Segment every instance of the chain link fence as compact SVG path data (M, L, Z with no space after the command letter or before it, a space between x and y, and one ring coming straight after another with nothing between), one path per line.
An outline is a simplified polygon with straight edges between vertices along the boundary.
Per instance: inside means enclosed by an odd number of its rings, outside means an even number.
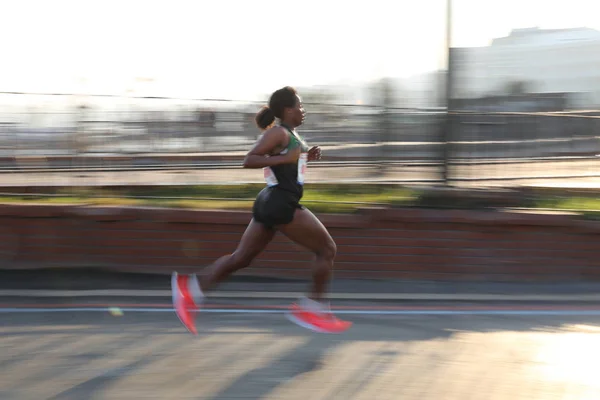
M316 180L373 181L420 184L448 184L459 186L571 185L595 186L600 176L600 111L508 112L459 110L399 108L385 105L369 106L308 103L306 107L309 115L301 133L312 143L323 147L324 159L314 167ZM77 172L86 173L89 178L69 183L94 184L121 182L136 185L130 171L153 173L170 170L220 170L228 176L236 174L244 179L260 181L260 175L238 171L241 158L259 136L253 118L259 103L218 100L196 100L107 97L88 97L84 100L68 95L3 94L2 99L5 106L0 116L0 164L4 185L18 184L38 186ZM164 174L155 176L154 184L182 183ZM198 184L217 179L204 174L193 178Z

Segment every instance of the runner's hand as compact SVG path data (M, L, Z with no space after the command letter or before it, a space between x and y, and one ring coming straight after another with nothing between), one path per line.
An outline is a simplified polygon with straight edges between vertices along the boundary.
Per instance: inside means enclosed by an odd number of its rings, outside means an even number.
M321 150L319 146L313 146L308 152L308 161L313 161L322 159L321 158Z

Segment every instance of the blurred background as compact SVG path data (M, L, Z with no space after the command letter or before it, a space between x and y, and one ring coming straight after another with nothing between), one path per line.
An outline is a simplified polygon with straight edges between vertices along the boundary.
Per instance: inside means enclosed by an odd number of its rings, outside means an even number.
M595 0L572 0L567 8L564 1L544 0L485 2L474 0L427 0L405 3L378 1L363 3L305 1L287 4L270 0L202 2L30 1L3 1L0 9L6 20L0 28L4 40L2 73L0 79L0 181L3 188L27 186L170 185L262 182L261 171L241 171L239 161L259 135L252 118L272 91L289 84L300 90L309 116L300 133L323 148L323 161L312 166L311 182L370 182L478 187L540 187L599 188L600 179L600 7Z
M0 204L0 399L123 399L127 398L278 399L600 399L600 384L592 365L600 348L599 222L600 218L600 0L369 0L278 0L1 0L0 5ZM189 213L145 207L69 207L82 204L163 206L209 209L248 209L264 183L262 171L241 168L242 160L259 135L253 117L272 92L288 84L299 89L309 115L299 131L311 145L321 145L323 159L309 166L304 203L317 213L364 212L357 216L321 215L337 244L333 303L356 324L347 335L332 338L297 330L277 315L304 291L309 274L303 249L278 236L251 267L224 284L203 309L198 324L202 336L188 340L173 311L167 272L194 272L236 248L249 214L214 211ZM481 213L405 210L408 206L509 211ZM64 207L6 206L25 202L69 204Z

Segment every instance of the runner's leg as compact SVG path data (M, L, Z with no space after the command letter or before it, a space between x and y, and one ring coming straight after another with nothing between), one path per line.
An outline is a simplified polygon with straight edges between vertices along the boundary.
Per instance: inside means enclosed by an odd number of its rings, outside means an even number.
M312 251L316 255L313 264L313 283L309 298L300 299L299 303L292 305L291 311L287 315L288 319L301 326L314 331L324 333L341 333L347 330L353 323L341 320L335 317L331 312L325 298L327 289L331 278L336 250L336 245L327 230L319 220L307 209L297 209L293 221L279 228L288 238Z
M277 227L281 232L291 240L313 252L315 255L312 268L313 283L311 289L310 298L316 301L323 301L331 278L334 260L336 253L336 245L333 239L325 227L311 211L305 208L296 210L293 221L287 225Z
M218 259L211 265L205 268L198 278L202 291L210 290L229 276L237 271L246 267L252 262L254 258L260 254L272 240L276 231L253 219L248 226L241 239L236 250L232 254L226 255Z

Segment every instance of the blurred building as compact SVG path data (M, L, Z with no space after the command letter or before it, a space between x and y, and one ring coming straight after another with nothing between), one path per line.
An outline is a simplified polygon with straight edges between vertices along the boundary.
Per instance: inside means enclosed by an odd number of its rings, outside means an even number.
M570 104L579 101L570 93L514 93L516 94L496 95L487 96L476 98L469 98L453 99L453 109L463 111L496 112L552 112L563 111L569 108Z
M454 98L473 98L523 93L572 93L569 106L575 108L600 106L600 32L589 28L559 29L526 28L513 30L508 37L494 39L490 46L470 48L455 48L452 53L454 92Z

